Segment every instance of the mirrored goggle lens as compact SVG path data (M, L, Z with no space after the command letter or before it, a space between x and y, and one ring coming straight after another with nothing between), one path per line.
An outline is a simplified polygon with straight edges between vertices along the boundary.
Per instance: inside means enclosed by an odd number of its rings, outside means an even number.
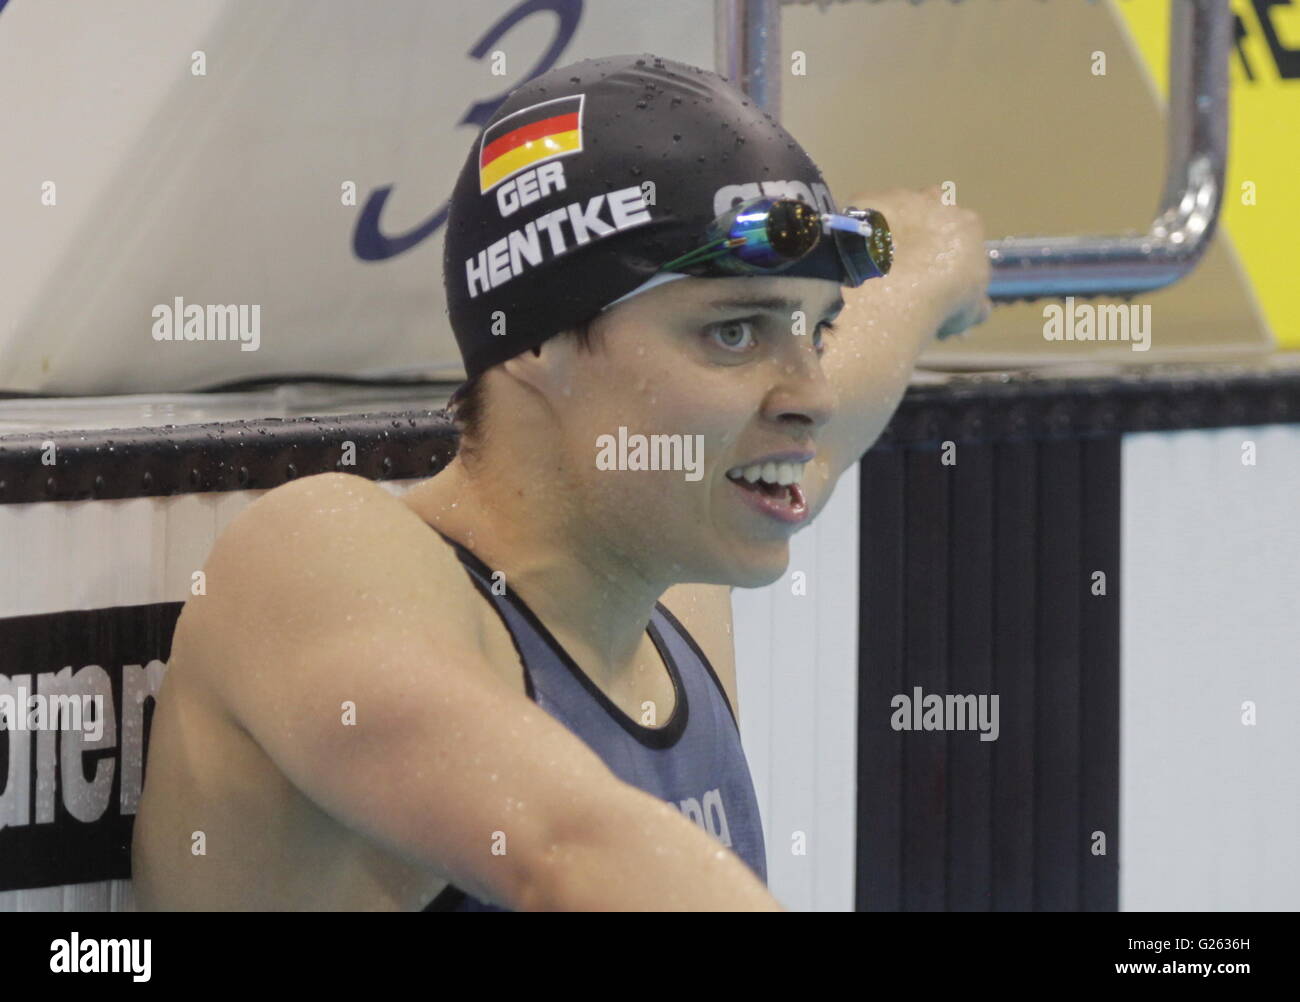
M881 274L888 274L892 266L894 251L891 231L883 214L876 210L865 210L867 221L873 231L867 239L867 246L873 261Z
M827 217L827 224L833 234L842 259L853 283L857 285L871 278L883 276L891 270L894 253L892 235L887 222L879 211L849 208L843 213Z
M743 203L729 214L729 222L725 227L725 236L731 245L730 263L761 270L775 270L787 266L805 256L816 246L821 234L821 220L816 210L797 200L763 198Z

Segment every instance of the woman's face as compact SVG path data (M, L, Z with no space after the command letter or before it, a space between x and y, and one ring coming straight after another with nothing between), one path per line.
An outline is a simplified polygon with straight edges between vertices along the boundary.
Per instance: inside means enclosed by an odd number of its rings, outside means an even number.
M833 484L823 482L765 487L737 484L736 472L759 466L768 479L790 480L817 451L819 434L834 413L835 395L822 367L824 329L843 304L837 283L821 279L740 277L678 280L643 293L601 315L592 352L579 351L569 338L554 409L560 425L562 463L582 523L651 581L696 581L757 588L781 577L789 561L788 540L822 505ZM673 468L630 469L644 455L647 464ZM638 456L639 440L648 448Z

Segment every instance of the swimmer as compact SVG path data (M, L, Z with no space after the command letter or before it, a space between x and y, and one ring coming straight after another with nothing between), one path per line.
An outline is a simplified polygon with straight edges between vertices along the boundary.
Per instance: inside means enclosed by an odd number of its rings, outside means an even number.
M783 910L766 886L764 834L740 738L729 590L766 586L786 573L790 537L817 517L840 475L872 446L902 398L918 354L932 337L961 332L987 317L989 271L978 217L940 202L937 189L885 191L838 208L814 162L784 129L717 74L646 54L585 60L526 82L506 99L471 148L452 194L443 259L449 318L469 378L452 399L460 451L442 471L398 497L362 477L337 472L302 478L269 491L235 517L206 560L206 593L185 603L156 710L132 853L135 895L141 910Z

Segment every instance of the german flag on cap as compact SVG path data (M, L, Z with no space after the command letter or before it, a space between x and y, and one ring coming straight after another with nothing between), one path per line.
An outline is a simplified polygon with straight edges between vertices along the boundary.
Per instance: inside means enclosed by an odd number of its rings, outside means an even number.
M488 127L480 140L479 172L481 194L485 194L500 182L540 162L582 150L581 114L584 95L579 94L540 103L511 114Z

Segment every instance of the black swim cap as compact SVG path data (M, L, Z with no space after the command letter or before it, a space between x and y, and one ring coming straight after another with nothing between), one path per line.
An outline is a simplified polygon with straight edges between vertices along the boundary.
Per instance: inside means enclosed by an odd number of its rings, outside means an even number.
M606 306L644 285L665 263L703 244L709 223L738 202L763 195L799 198L826 213L837 210L817 166L782 126L718 74L645 53L584 60L527 81L508 96L472 146L451 198L444 248L444 278L450 320L469 378L594 318ZM780 275L822 278L850 285L832 241L826 240ZM691 268L691 274L725 274L705 268Z

